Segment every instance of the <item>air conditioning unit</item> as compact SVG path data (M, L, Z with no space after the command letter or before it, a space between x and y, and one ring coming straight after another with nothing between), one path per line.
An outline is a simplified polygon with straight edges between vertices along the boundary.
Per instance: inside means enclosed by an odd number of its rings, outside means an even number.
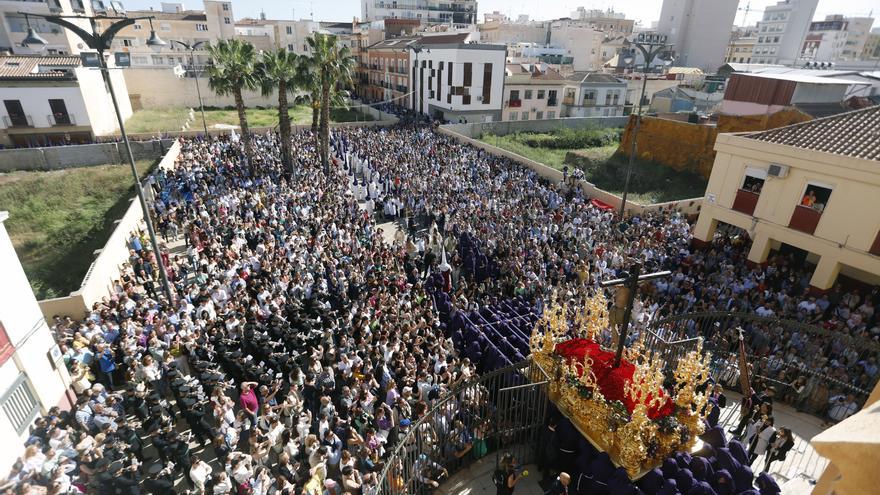
M770 164L768 168L767 173L768 177L783 178L787 177L790 168L788 165L778 164Z

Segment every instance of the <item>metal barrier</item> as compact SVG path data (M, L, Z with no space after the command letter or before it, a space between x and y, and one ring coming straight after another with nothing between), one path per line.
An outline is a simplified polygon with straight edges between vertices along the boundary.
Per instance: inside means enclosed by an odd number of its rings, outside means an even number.
M704 312L667 317L651 323L645 339L647 349L658 352L663 359L674 360L692 349L699 338L705 339L704 350L713 353L712 374L715 380L729 388L738 390L739 369L735 342L726 341L726 348L719 337L733 329L742 328L750 334L752 330L778 328L791 334L795 332L822 341L834 339L843 343L864 358L877 353L880 346L874 341L831 332L821 327L790 320L747 313L727 312ZM829 399L837 395L852 394L860 406L869 397L871 386L862 388L835 377L822 370L772 356L764 356L748 351L748 361L752 367L751 375L754 381L761 381L776 388L778 399L799 409L821 417L826 414Z
M534 453L541 427L545 424L548 406L547 390L548 376L536 363L528 360L485 374L447 394L410 426L408 431L397 439L388 439L389 450L378 462L382 467L376 493L396 495L430 492L430 481L444 482L443 469L451 474L477 460L492 454L498 456L509 451L523 464L535 462Z

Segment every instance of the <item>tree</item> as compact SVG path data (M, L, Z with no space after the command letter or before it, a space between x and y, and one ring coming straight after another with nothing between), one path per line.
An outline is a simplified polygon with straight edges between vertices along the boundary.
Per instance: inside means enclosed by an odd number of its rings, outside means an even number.
M263 52L256 65L256 70L263 96L269 96L274 90L278 91L279 135L280 133L282 163L289 172L293 173L293 162L291 154L291 126L288 101L288 93L295 94L296 90L303 85L303 68L304 62L300 56L285 49L278 49L273 51Z
M320 85L321 106L320 111L319 146L322 166L325 172L329 171L329 131L330 109L334 96L344 92L346 87L352 85L352 75L355 65L355 60L351 55L349 48L345 46L340 47L337 43L337 36L328 34L316 33L307 40L312 53L312 67L316 72Z
M242 94L243 89L254 90L258 87L258 82L255 65L256 59L256 52L254 46L247 42L237 39L221 40L215 45L209 45L211 60L207 68L209 79L209 85L215 93L222 96L233 95L238 114L244 148L249 167L253 170L253 159L251 145L251 138L248 127L246 111Z

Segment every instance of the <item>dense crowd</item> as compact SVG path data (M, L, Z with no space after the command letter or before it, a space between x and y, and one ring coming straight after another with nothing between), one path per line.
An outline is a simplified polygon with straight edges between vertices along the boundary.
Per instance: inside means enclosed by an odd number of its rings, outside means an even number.
M415 478L414 490L431 490L448 472L445 468L487 455L486 418L477 413L486 397L453 396L449 414L417 431L421 442L452 446L412 461L412 474L388 463L390 453L409 438L409 429L439 400L477 375L477 366L457 351L438 317L425 286L426 276L443 270L450 299L457 308L476 308L514 295L533 301L538 311L551 297L579 304L603 279L616 276L636 259L650 269L672 269L673 276L656 282L640 298L634 316L642 329L657 317L694 311L740 311L791 318L825 327L826 332L793 332L771 325L747 324L747 339L761 379L790 385L794 401L808 402L805 381L834 376L842 387L828 390L820 411L836 422L857 410L854 398L837 398L852 387L869 389L877 380L876 347L852 345L838 335L876 341L880 330L875 309L880 293L836 290L817 299L807 293L808 272L787 256L776 256L767 267L747 267L745 239L722 234L706 249L691 248L689 220L674 212L657 212L618 222L574 188L548 183L526 169L436 133L431 127L403 125L389 129L355 128L334 130L335 163L328 175L320 167L313 137L307 132L295 136L295 170L290 174L281 164L275 135L254 135L255 163L244 166L239 142L227 138L182 141L181 157L172 170L160 170L151 178L156 224L165 243L185 242L184 252L161 251L174 299L164 296L154 253L141 232L129 238L130 255L108 295L83 318L56 317L53 328L71 372L77 403L70 413L54 410L36 422L26 449L5 484L13 493L170 493L181 474L184 488L204 494L372 494L381 483L395 487ZM703 335L723 357L739 345L729 328L714 332L694 326L689 333ZM742 427L756 443L764 416L759 398ZM481 260L465 259L456 247L464 233L481 246ZM384 232L377 225L398 220L400 232Z

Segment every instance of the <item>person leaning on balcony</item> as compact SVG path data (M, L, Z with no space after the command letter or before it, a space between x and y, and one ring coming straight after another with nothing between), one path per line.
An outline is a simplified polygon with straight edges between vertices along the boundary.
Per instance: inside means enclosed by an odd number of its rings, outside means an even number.
M802 206L813 207L817 200L816 196L814 191L810 191L806 193L801 203Z

